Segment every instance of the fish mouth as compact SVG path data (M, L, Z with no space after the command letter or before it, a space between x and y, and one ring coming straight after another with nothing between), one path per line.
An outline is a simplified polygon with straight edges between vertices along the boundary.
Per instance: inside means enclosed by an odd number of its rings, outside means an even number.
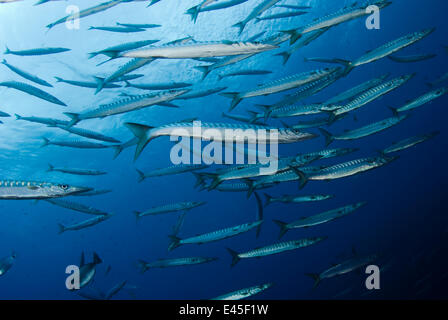
M94 189L90 187L72 187L73 191L72 190L71 194L78 194L87 192L95 190Z
M301 135L301 139L303 140L307 140L317 138L319 135L312 133L306 132L302 132Z

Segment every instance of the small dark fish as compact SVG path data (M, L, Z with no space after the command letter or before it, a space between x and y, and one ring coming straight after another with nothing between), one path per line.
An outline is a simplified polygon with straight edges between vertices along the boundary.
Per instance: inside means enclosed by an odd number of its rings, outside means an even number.
M436 54L426 54L424 55L419 55L399 56L388 56L389 59L399 63L409 63L422 61L431 59L437 56Z

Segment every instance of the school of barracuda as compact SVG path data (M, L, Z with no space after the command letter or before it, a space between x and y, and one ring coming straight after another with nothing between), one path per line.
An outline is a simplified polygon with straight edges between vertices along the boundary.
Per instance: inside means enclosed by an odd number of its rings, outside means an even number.
M203 164L176 165L147 172L138 170L138 183L150 178L193 173L197 180L196 187L202 190L228 192L246 192L248 197L255 195L258 208L256 218L235 226L225 226L193 236L178 236L187 212L207 203L203 201L186 200L172 203L155 203L149 208L132 208L137 219L152 219L148 216L180 212L178 223L167 235L171 240L168 251L186 245L198 245L222 240L255 230L258 238L262 225L268 223L263 212L273 202L290 203L317 202L335 198L337 194L292 194L277 196L265 193L267 203L263 205L257 190L265 190L287 181L297 181L299 189L316 180L328 181L356 175L373 169L377 170L398 158L398 152L437 136L437 131L426 133L416 132L368 157L357 157L331 165L321 163L326 159L350 155L357 151L362 138L398 125L409 117L409 112L444 95L448 88L439 86L448 79L446 74L430 83L430 90L391 110L391 117L384 119L372 119L371 124L341 132L334 132L325 128L392 91L404 87L414 74L404 74L392 79L386 74L379 74L375 78L351 88L324 102L303 105L302 100L311 97L362 66L386 57L397 63L409 63L431 59L436 55L430 53L399 56L397 52L429 36L435 29L415 30L396 39L383 39L386 43L353 60L309 57L305 60L331 64L253 86L249 90L240 91L222 86L218 81L231 77L251 77L271 74L276 70L246 68L236 72L219 71L230 65L240 64L244 66L245 60L255 55L277 55L285 65L301 47L310 45L331 28L352 20L367 16L366 8L372 4L386 10L395 1L369 0L322 14L313 12L313 6L288 5L279 0L197 0L198 4L187 11L193 23L202 18L201 13L223 10L247 2L254 4L247 18L231 26L240 34L261 21L296 17L297 25L306 17L313 15L314 21L296 28L278 30L275 36L263 37L264 31L244 40L224 40L213 42L197 42L191 36L165 42L143 39L135 42L123 43L95 52L86 52L86 60L103 55L109 60L120 59L122 66L105 77L93 77L89 79L65 79L55 76L56 81L51 83L7 60L7 55L38 58L43 55L63 55L69 48L50 47L19 50L7 47L2 60L4 72L12 72L29 82L3 81L0 85L63 107L60 114L66 116L66 120L15 114L16 120L31 122L67 132L80 138L55 140L42 137L42 147L56 146L65 148L98 149L113 149L116 157L126 148L135 147L135 159L139 157L153 139L170 135L175 130L195 139L206 138L193 130L194 121L201 117L193 113L190 119L163 124L155 127L148 123L123 123L136 137L124 143L95 131L78 128L77 124L91 119L108 117L156 106L178 109L183 101L218 94L231 100L228 110L222 110L222 122L203 122L202 127L223 131L227 129L277 129L279 134L279 143L295 143L317 137L320 130L326 146L337 140L355 140L360 143L355 147L317 150L307 154L300 153L276 159L278 171L259 173L263 164L222 165L218 168ZM61 198L71 196L96 196L114 191L93 189L86 186L72 186L62 182L57 183L29 181L25 180L12 181L0 180L0 200L43 200L59 207L83 213L92 216L72 225L59 224L59 234L90 228L113 218L113 213ZM157 59L194 59L197 63L198 81L194 83L138 83L133 81L145 75L133 73ZM322 241L330 241L325 234L320 236L280 242L241 252L228 248L233 266L243 259L258 258L298 249L311 250ZM273 221L280 229L279 238L289 231L321 225L362 210L368 204L360 198L341 207L290 222ZM92 88L92 106L81 113L72 112L70 106L46 90L56 91L57 87L66 85ZM317 286L322 280L347 273L371 263L377 257L373 254L368 256L355 256L321 272L309 274ZM216 257L180 257L149 262L139 260L141 273L156 268L187 266L216 262ZM91 32L142 33L147 29L157 28L162 31L164 26L141 21L134 24L117 22L115 26L90 26ZM269 278L258 283L220 296L214 299L243 299L260 293L272 286ZM258 111L240 109L234 112L242 100L279 93L290 91L273 105L255 105ZM91 284L101 259L95 252L93 262L87 263L81 258L81 288ZM79 19L138 0L110 0L80 11ZM108 173L100 169L59 167L49 164L48 171L56 171L69 175L100 176ZM107 293L90 294L81 291L79 295L87 299L110 299L128 285L125 281L116 285ZM97 104L93 98L104 90L121 87L121 94L107 103ZM13 267L17 255L13 253L0 260L0 277ZM211 73L218 73L218 79L212 88L201 87L201 81ZM75 17L68 15L47 25L48 31ZM293 124L272 125L275 119L298 118ZM127 92L126 88L137 88L147 93L134 95ZM161 0L147 1L150 10ZM316 119L308 120L301 118L310 115L320 115ZM12 116L0 110L0 117L6 119ZM52 0L41 0L33 5L41 5ZM301 130L320 129L314 133ZM251 150L245 150L241 153L248 155ZM2 0L1 4L15 1Z

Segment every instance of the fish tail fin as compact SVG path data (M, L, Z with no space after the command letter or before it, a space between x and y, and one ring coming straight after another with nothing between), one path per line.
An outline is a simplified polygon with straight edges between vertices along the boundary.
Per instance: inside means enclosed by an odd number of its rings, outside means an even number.
M239 96L239 93L237 92L227 92L223 93L219 93L219 95L224 97L232 99L231 105L229 109L229 112L233 110L241 101L242 100Z
M4 54L10 54L11 52L7 45L5 45L5 49Z
M96 79L97 83L97 87L95 91L95 95L99 93L104 87L105 83L105 79L103 78L97 77L93 77Z
M249 188L247 194L247 198L251 198L250 197L255 190L255 183L254 181L249 179L245 179L244 181L248 186Z
M319 131L324 135L325 139L326 146L330 145L334 140L334 136L329 132L326 130L322 128L319 128Z
M308 178L303 171L301 171L295 167L291 166L293 167L289 167L295 172L296 175L300 177L299 189L303 189L303 187L307 184L308 180Z
M277 56L281 56L283 59L283 65L285 65L288 61L291 55L291 53L287 51L283 51L285 52L281 52L277 54L274 55Z
M131 130L132 133L137 137L139 141L138 142L137 147L135 152L134 161L138 158L145 147L149 142L152 139L148 137L149 131L154 128L149 126L133 123L125 123L126 127Z
M143 260L138 260L137 265L140 270L140 274L141 272L142 274L146 272L149 268L147 262Z
M284 30L280 32L285 33L289 35L290 35L290 45L294 44L296 41L302 37L302 35L299 31L295 29L290 29L292 30Z
M50 144L50 140L48 138L44 137L42 137L43 142L40 147L42 148L49 145Z
M93 52L86 54L88 55L88 59L91 59L95 57L100 53L97 52Z
M219 177L219 175L215 174L208 174L209 177L212 178L212 181L208 187L208 189L209 191L214 189L222 182Z
M259 116L259 113L254 111L249 111L247 112L251 115L248 121L248 123L255 123Z
M276 223L280 228L279 238L278 236L279 240L280 239L285 235L288 230L287 225L287 223L277 220L273 220L275 224Z
M390 107L388 107L396 118L398 116L398 112L396 108Z
M204 80L211 71L210 66L195 66L194 68L203 73L202 76L202 80Z
M226 248L229 253L230 254L232 258L231 267L235 266L240 260L239 253L229 248Z
M115 146L111 146L111 147L114 151L113 159L115 160L120 154L123 150L123 149L122 145L113 145Z
M141 171L138 169L136 169L137 172L139 176L138 178L138 182L140 183L145 180L145 174Z
M266 193L264 193L264 195L266 199L266 201L264 207L266 207L270 204L272 203L272 199L273 197Z
M195 23L197 19L200 12L200 6L198 5L193 7L192 7L187 10L186 13L186 14L190 15L192 21Z
M46 172L52 172L54 170L54 166L52 164L48 163L48 168Z
M95 265L100 264L103 262L102 260L96 252L94 252L93 255L93 262Z
M64 225L60 224L58 224L59 231L58 234L61 234L65 232L66 231L66 227Z
M173 250L181 245L180 243L181 239L175 235L170 235L168 236L171 241L168 248L169 251Z
M310 273L306 273L305 275L310 277L315 281L314 284L313 289L315 289L318 285L320 283L320 279L321 280L319 275L318 274Z
M125 88L132 87L131 83L129 81L125 80Z
M240 36L243 31L247 23L248 22L242 21L238 23L237 23L231 26L234 27L238 27L239 29L239 34Z
M64 80L62 78L54 76L56 77L53 78L55 78L57 82L61 82Z
M23 117L17 114L15 114L16 120L19 120Z
M77 113L64 112L64 114L70 118L71 118L71 120L69 124L68 123L68 127L71 127L76 124L80 121L79 116L79 114Z
M260 222L256 230L256 238L258 238L260 234L263 221L264 214L263 211L263 206L261 198L257 192L254 193L256 198L258 210L257 211L257 221Z
M192 172L192 173L195 177L196 178L196 182L194 186L194 188L196 188L200 186L205 184L205 175L201 173L196 172Z

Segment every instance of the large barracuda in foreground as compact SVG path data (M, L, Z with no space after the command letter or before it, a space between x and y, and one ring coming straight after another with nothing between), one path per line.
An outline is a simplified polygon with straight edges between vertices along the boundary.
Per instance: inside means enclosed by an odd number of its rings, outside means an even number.
M358 6L356 2L354 5L345 7L335 12L314 20L309 24L299 28L285 31L283 31L291 35L291 44L295 43L297 40L307 33L326 28L338 25L342 23L362 17L370 14L370 12L366 10L368 6L374 5L381 9L385 8L393 2L384 0L369 0Z
M12 71L24 78L31 81L41 85L49 87L53 87L51 84L40 78L16 67L10 64L4 59L3 60L1 63L7 67Z
M448 92L448 88L441 88L439 89L433 90L407 103L403 106L396 109L391 108L393 109L391 110L396 114L400 112L408 111L414 109L434 100L444 95Z
M319 242L326 239L326 237L314 237L312 238L308 238L278 243L271 245L248 251L244 253L238 253L228 248L227 249L232 257L232 266L239 262L239 260L246 258L258 258L270 255L277 254L287 251L293 250L310 246Z
M241 300L258 294L266 290L272 286L274 284L270 283L266 283L268 284L264 284L251 287L242 289L229 293L222 295L212 299L210 300Z
M107 214L103 215L99 215L93 218L83 221L79 223L67 226L66 226L62 224L58 224L59 230L59 234L61 234L67 231L77 231L88 228L92 227L102 222L107 220L113 216L113 214Z
M56 206L62 207L71 210L93 215L107 215L108 213L101 210L96 209L92 207L70 201L58 199L47 199L44 201L46 201Z
M264 135L257 135L256 132L260 130L265 130L268 132L274 129L278 134L278 143L292 143L317 137L316 135L286 128L279 128L256 125L235 124L223 123L200 123L201 128L218 130L221 133L220 138L215 136L215 141L220 141L225 142L228 137L225 130L243 130L242 135L238 135L232 136L228 142L243 143L247 140L253 139L259 143L268 143L270 138L268 134ZM205 130L199 130L196 126L195 122L177 122L158 127L154 127L133 123L124 123L139 140L136 150L135 159L137 159L147 144L152 140L161 136L180 136L198 139L211 139L204 134ZM248 136L244 136L244 130L249 130Z
M263 221L255 221L257 222L248 223L236 226L218 230L213 232L203 234L189 238L181 239L176 236L170 236L171 242L168 250L170 251L182 245L189 244L201 244L208 243L225 239L247 232L261 225Z
M64 184L56 184L45 182L16 181L15 181L0 181L0 200L6 200L10 199L15 200L43 199L63 197L73 195L91 190L90 188L71 186Z
M414 75L405 75L380 84L366 91L352 100L342 107L338 109L333 112L334 116L338 116L357 109L371 102L388 93L401 86L410 80Z
M260 96L264 96L296 88L300 86L319 79L323 78L340 70L339 68L323 68L325 69L320 69L292 75L284 78L273 81L257 87L257 88L243 92L234 92L222 93L219 95L232 99L230 110L233 110L243 99L248 98Z
M222 41L224 42L210 43L200 43L186 44L174 46L173 45L156 47L151 47L144 49L131 51L121 54L122 57L143 58L155 58L174 59L214 57L230 56L250 54L259 53L277 48L277 46L263 43L240 42Z
M152 208L143 212L134 211L134 213L138 219L144 216L151 215L155 215L164 214L172 212L183 211L188 211L194 208L204 205L207 202L197 202L194 201L190 202L182 202L169 204L155 207Z
M328 278L331 278L336 276L345 274L355 270L369 264L378 258L375 254L370 256L362 257L355 257L335 265L319 274L305 274L309 276L314 279L315 283L314 284L314 288L317 287L321 280Z
M139 261L139 265L142 273L146 272L148 269L157 268L177 267L180 266L195 265L207 263L212 262L218 260L218 258L212 257L189 257L187 258L182 258L166 259L160 260L150 263L148 263L142 260Z
M438 135L439 133L438 131L427 134L407 138L398 142L393 143L392 145L385 149L381 151L381 153L386 154L395 152L403 150L409 148L418 144L426 141Z
M189 90L170 90L172 91L161 92L150 94L138 95L124 98L108 104L101 105L96 109L79 114L77 113L64 113L72 119L69 126L73 126L80 121L89 119L102 118L109 116L138 110L165 102L171 101L175 99L188 91Z
M203 169L207 167L206 165L196 164L185 165L180 164L182 165L176 165L165 168L157 169L147 173L143 173L142 171L138 170L137 171L139 175L139 180L137 181L141 182L146 179L150 177L158 177L162 176L173 175L188 172L192 172L194 171Z
M315 58L305 59L308 61L315 61L341 64L345 66L344 74L346 75L352 70L356 67L379 60L413 44L418 41L423 39L434 31L434 27L433 29L426 29L418 32L414 32L401 37L397 39L387 43L381 46L376 49L369 51L365 54L354 61L350 61L341 59L335 59Z
M300 228L305 228L318 225L340 218L353 212L366 204L366 202L361 202L349 205L339 208L331 210L312 216L303 218L297 221L289 223L287 223L277 220L273 221L280 227L280 231L279 238L283 237L283 236L288 230Z
M26 93L39 98L55 104L63 106L67 106L66 104L50 94L38 88L25 83L14 81L7 81L5 82L0 82L0 86L2 86L15 89Z
M330 133L324 129L320 128L319 129L324 136L325 137L326 145L327 146L335 140L353 140L365 137L380 132L389 128L395 125L408 118L408 115L399 115L382 120L356 129L347 131L339 135L334 135Z

